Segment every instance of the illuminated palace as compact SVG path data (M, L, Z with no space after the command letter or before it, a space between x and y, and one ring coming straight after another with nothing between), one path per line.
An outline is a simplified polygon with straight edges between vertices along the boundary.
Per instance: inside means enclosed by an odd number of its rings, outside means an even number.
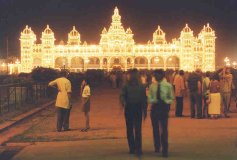
M62 42L55 44L55 40L54 33L48 25L42 33L41 44L36 44L36 36L30 27L26 26L26 28L22 31L20 39L21 45L21 72L31 72L32 69L39 66L60 69L64 68L69 69L74 72L83 71L90 69L101 69L109 71L116 69L127 70L132 68L145 69L155 69L159 68L170 69L182 69L186 71L192 71L198 68L202 69L204 71L211 71L215 70L215 33L209 25L210 24L205 25L196 38L187 24L183 29L178 39L173 39L172 42L167 42L166 39L165 32L158 26L157 30L153 33L153 39L146 44L136 44L133 38L133 31L129 28L125 30L121 22L121 18L117 6L112 17L112 23L108 29L104 28L102 31L100 41L98 45L92 45L85 42L81 44L80 34L74 26L72 30L68 35L67 45Z

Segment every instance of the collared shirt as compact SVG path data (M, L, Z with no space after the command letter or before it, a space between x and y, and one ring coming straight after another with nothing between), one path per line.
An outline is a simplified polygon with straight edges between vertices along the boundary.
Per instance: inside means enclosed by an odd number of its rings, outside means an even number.
M50 86L54 86L56 85L58 89L58 93L55 106L58 107L68 109L70 108L68 93L72 92L71 91L71 84L69 80L67 78L63 77L50 82L49 85Z
M87 98L90 97L91 93L90 94L90 89L89 85L86 85L83 90L82 92L82 96L83 98Z
M142 107L146 107L147 101L145 85L140 84L138 85L133 86L128 84L126 84L122 89L120 95L120 99L123 105L132 104L132 105L137 104L141 104Z
M173 85L175 86L175 96L178 97L183 97L183 90L185 89L185 85L184 78L181 76L177 74L174 79Z
M232 74L222 74L224 73L220 74L221 79L220 83L221 81L221 92L222 92L226 93L231 92L232 86L232 82L233 78Z
M160 85L161 88L160 89L161 94L160 95L161 100L162 100L167 104L171 104L174 99L173 90L172 84L168 83L165 79L160 82L159 81ZM154 104L158 102L157 96L158 84L158 83L152 83L150 86L148 96L148 101L149 103Z

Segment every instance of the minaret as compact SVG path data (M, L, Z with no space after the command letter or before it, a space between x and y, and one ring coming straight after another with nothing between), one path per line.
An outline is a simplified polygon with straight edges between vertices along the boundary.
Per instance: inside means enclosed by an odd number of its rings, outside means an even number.
M181 50L180 61L180 68L186 71L193 71L195 69L194 64L194 59L195 55L191 54L193 53L194 46L193 48L194 42L194 37L193 32L188 25L187 23L181 32L180 39L180 40L182 51Z
M54 67L54 47L55 47L54 45L55 39L53 31L50 28L48 24L46 28L42 33L41 41L42 43L42 55L43 53L42 58L43 56L42 61L42 66L47 67Z
M203 57L202 62L202 70L205 71L215 71L215 40L216 38L215 33L208 23L206 27L205 24L202 30L199 35L198 39L201 41L204 51L202 57Z
M33 67L33 47L36 41L36 36L33 31L32 31L30 27L26 26L24 30L21 33L20 39L21 49L21 72L23 72L28 73L32 71Z

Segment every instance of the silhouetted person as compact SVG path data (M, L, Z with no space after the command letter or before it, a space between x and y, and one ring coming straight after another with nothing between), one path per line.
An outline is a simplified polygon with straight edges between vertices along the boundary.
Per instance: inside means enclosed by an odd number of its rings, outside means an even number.
M226 114L228 114L228 110L230 103L231 95L232 85L233 77L231 73L229 68L224 67L221 73L219 73L219 74L221 81L221 94L223 106L224 117L227 118L228 118L230 117Z
M135 69L128 72L128 82L122 89L120 97L122 104L124 107L125 111L125 115L127 132L127 137L130 153L131 154L137 153L135 154L140 155L142 154L142 136L141 132L142 120L142 116L144 113L144 120L146 117L146 108L147 110L146 101L146 93L145 86L140 83L139 80L139 76L138 71Z
M63 71L62 73L61 71L60 77L55 80L50 82L48 86L55 87L58 89L58 93L55 106L56 106L57 110L57 131L60 133L63 127L65 132L66 131L70 130L69 127L69 121L71 106L71 82L66 78L67 76L67 72Z
M202 85L201 81L202 82L200 74L201 71L200 70L196 70L196 72L191 73L188 78L188 85L190 97L190 104L191 118L195 118L196 114L196 110L197 111L197 117L198 119L202 118ZM196 109L195 108L196 105Z
M208 102L210 91L210 72L206 72L205 77L203 79L202 86L203 100L204 104L203 109L203 118L208 118Z
M162 146L162 156L164 157L168 157L168 118L170 106L174 98L173 95L173 86L165 80L165 73L164 71L160 69L161 70L155 70L153 75L152 78L152 83L149 89L148 99L150 104L151 104L151 119L153 130L153 134L154 142L155 152L160 152L161 144Z
M182 117L183 115L183 100L185 89L184 71L182 70L180 70L178 74L174 77L174 81L173 84L175 89L176 105L176 111L175 113L176 117Z

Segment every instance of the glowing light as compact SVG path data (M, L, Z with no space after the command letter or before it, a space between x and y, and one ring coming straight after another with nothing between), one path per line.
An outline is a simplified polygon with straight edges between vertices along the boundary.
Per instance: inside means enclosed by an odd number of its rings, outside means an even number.
M196 38L187 23L181 32L180 37L173 39L172 42L167 42L165 33L161 26L158 25L152 36L152 40L149 40L147 44L136 44L133 37L134 35L131 28L125 28L122 24L122 19L118 8L116 7L112 16L112 21L110 27L102 29L100 42L96 45L85 42L81 43L81 36L74 25L68 35L68 39L66 44L55 42L55 37L53 31L48 24L42 33L41 39L41 43L36 43L36 36L32 29L27 25L21 33L20 41L21 43L21 62L20 67L22 72L30 72L35 66L50 67L60 69L61 67L66 65L68 69L80 71L90 68L97 69L105 69L109 71L113 69L113 66L118 65L114 63L113 58L120 58L119 64L122 70L126 70L131 68L146 69L152 69L153 66L158 66L162 68L167 69L172 62L178 59L180 64L174 64L176 69L182 69L186 71L193 71L198 67L204 71L215 71L215 31L211 28L209 24L205 25ZM93 58L97 58L99 62L95 64ZM128 58L130 58L130 64L126 65ZM103 63L103 59L106 59L106 63ZM198 59L194 59L197 55ZM93 63L89 63L91 59ZM84 59L85 65L83 62Z
M235 69L237 65L237 62L235 60L232 64Z
M157 57L156 56L154 60L155 62L156 63L157 63L161 60Z
M85 58L85 62L86 64L90 62L91 61L87 58Z

